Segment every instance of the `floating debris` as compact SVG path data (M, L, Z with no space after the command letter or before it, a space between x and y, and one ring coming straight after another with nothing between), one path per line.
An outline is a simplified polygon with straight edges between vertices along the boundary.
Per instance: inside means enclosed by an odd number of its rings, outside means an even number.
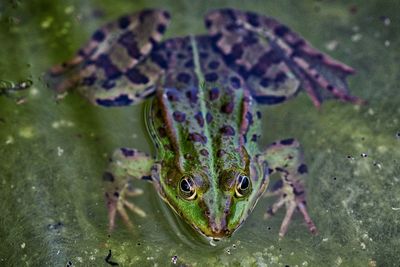
M27 139L29 139L33 138L35 134L34 132L34 128L30 126L25 126L27 127L22 127L19 131L18 133L20 137Z
M391 23L391 21L389 17L385 16L381 16L380 18L383 22L383 23L385 26L389 26Z
M13 136L8 136L5 142L6 145L13 144L14 143L14 139Z
M13 94L19 91L21 91L27 89L31 87L33 83L31 80L26 80L15 83L15 82L3 80L0 79L0 95L3 95L7 97L13 98L14 98L17 104L22 104L26 102L26 98L22 97L19 97L15 98L11 96Z
M361 40L362 39L362 35L363 34L357 33L353 35L352 34L351 39L353 42L357 42Z
M381 163L377 162L373 162L373 166L377 167L378 169L382 169L382 167Z
M171 259L171 263L175 265L176 265L178 260L178 256L176 255L174 255Z
M326 49L329 51L334 51L337 47L339 43L337 40L332 40L328 42L325 45Z
M117 266L120 265L116 262L110 260L112 255L111 250L109 250L108 254L105 259L106 263L107 263L112 266Z
M7 94L12 92L24 90L30 88L33 84L33 82L31 80L27 79L16 83L11 81L1 80L0 81L0 94Z
M57 154L58 156L62 156L64 152L64 151L61 147L57 147Z

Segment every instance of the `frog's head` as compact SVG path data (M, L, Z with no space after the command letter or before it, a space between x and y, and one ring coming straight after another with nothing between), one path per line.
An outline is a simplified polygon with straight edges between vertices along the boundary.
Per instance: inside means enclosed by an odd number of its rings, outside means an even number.
M256 162L251 165L249 161L245 168L232 168L214 173L201 170L197 171L185 172L180 171L179 168L168 168L168 171L162 175L166 178L161 179L161 191L165 201L193 228L206 237L213 240L219 240L225 237L231 236L236 229L240 226L251 212L259 198L268 184L268 172L265 164Z

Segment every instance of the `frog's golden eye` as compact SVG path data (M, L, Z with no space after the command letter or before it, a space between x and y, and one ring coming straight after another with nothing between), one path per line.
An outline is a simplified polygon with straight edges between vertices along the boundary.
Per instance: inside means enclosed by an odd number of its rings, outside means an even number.
M250 179L245 175L238 175L237 178L237 180L235 188L235 195L238 197L242 197L246 195L249 191L251 185L250 183Z
M190 200L191 200L195 199L197 195L194 181L193 180L191 177L186 176L182 178L180 182L180 189L181 193L185 199Z

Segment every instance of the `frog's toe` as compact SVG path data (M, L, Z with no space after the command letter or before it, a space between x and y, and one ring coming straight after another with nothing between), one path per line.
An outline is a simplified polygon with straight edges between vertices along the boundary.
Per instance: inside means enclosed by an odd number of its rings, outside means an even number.
M126 208L127 206L127 208L141 217L146 217L146 213L144 211L134 204L133 203L126 200L124 200L123 203Z
M115 193L111 195L110 194L106 194L109 222L109 231L111 232L115 227L115 219L118 214L121 217L124 223L129 229L133 228L132 222L128 214L127 209L135 213L141 217L145 217L146 213L141 209L130 201L126 200L126 197L132 197L137 196L143 194L143 192L141 189L125 187L120 193Z
M313 234L317 234L317 229L310 216L309 215L306 207L305 194L302 184L298 181L297 183L294 183L294 187L288 185L284 183L278 182L273 186L273 190L270 192L268 192L268 196L272 196L279 195L279 199L267 209L267 211L264 216L264 219L267 219L275 215L278 210L285 205L286 207L286 213L281 225L279 233L281 239L286 233L289 225L291 221L296 208L301 212L309 230Z

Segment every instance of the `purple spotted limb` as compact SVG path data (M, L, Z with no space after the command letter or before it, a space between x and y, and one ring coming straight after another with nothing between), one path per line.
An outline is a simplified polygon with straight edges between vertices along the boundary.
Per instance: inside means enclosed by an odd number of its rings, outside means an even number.
M146 213L141 209L127 199L143 194L142 190L133 187L131 183L133 179L152 181L151 171L154 164L154 160L146 154L135 149L122 148L116 150L110 160L110 164L107 171L104 173L103 177L106 187L105 195L109 218L109 231L111 232L115 226L115 219L118 214L129 228L133 227L127 211L127 209L135 213L141 217L145 217Z
M307 93L315 106L319 107L325 99L334 98L359 105L365 102L359 98L349 95L346 77L355 72L352 68L335 60L314 48L306 41L287 27L271 17L262 16L252 12L246 12L230 9L211 11L206 18L206 26L213 42L231 68L235 69L244 79L254 98L261 104L274 104L281 103L295 96L302 87Z
M50 87L60 94L68 90L76 89L90 101L94 104L104 106L123 106L137 103L154 93L157 81L161 78L166 64L157 54L152 53L158 45L169 22L169 14L165 10L142 10L129 16L120 17L117 21L109 23L94 32L89 42L79 50L75 56L70 60L51 68L46 77Z
M300 211L308 228L311 233L315 234L317 233L317 229L306 209L306 197L303 181L308 171L307 166L304 162L300 146L297 140L293 139L286 139L274 143L266 148L262 157L261 158L267 161L270 175L277 173L281 176L281 180L278 180L271 189L263 195L267 197L274 196L278 196L277 200L267 211L264 218L268 218L276 213L281 207L286 206L286 214L280 228L279 235L281 238L286 234L289 224L296 209Z

